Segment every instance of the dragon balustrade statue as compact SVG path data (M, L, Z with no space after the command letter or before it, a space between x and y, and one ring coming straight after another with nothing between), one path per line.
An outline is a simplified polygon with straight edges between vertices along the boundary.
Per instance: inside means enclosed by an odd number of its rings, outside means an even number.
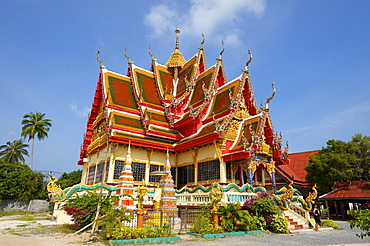
M317 198L317 196L316 183L312 188L313 191L309 193L309 194L304 201L302 194L297 190L298 189L293 188L293 180L288 186L288 188L284 187L281 188L274 197L274 199L280 208L284 210L288 210L289 208L289 203L299 203L301 204L303 209L310 211L312 208L312 204L313 200Z
M107 186L109 185L99 183L94 185L77 184L71 187L69 187L63 190L62 189L60 185L56 183L58 179L54 176L52 176L48 179L50 180L48 184L47 185L48 196L50 200L51 201L55 203L56 202L62 202L70 198L74 194L78 192L87 191L91 191L100 188L104 189L108 191L115 191L117 187L113 186Z

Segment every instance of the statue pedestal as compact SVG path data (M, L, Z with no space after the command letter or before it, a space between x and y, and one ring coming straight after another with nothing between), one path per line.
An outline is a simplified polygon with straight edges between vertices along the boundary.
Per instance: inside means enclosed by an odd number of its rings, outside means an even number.
M137 214L137 228L142 228L143 226L143 217L146 212L144 211L138 211Z
M215 211L213 211L211 212L212 216L215 226L219 227L219 217L217 212Z

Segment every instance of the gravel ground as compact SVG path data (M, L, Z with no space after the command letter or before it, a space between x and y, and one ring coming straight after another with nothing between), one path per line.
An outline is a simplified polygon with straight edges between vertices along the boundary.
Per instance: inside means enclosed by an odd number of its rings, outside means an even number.
M362 232L358 228L350 229L349 223L344 221L336 221L334 222L344 230L330 230L324 227L319 233L312 230L308 230L292 234L274 234L266 233L253 235L222 238L204 239L184 234L180 235L182 241L164 243L148 244L133 244L136 246L140 245L153 246L167 245L198 246L216 246L220 245L239 246L252 246L256 245L260 246L269 245L293 246L306 245L346 245L359 246L370 245L370 237L365 237L363 240L355 235ZM0 245L12 246L27 245L47 246L51 245L58 246L97 245L102 245L101 243L95 242L86 243L87 238L83 238L72 235L39 235L27 234L20 236L7 233L7 228L14 228L18 226L26 224L36 226L37 224L50 225L56 224L51 221L35 221L31 222L13 221L0 221Z
M349 222L339 221L334 222L344 230L323 230L316 232L312 230L308 231L291 234L268 234L268 233L253 235L223 238L211 239L200 239L188 236L181 236L188 241L183 241L167 243L161 243L161 245L172 244L170 245L203 246L201 245L213 246L224 245L237 246L241 245L246 246L262 246L266 245L287 246L314 245L354 245L359 246L370 245L370 238L366 237L362 239L356 236L356 233L360 233L362 231L356 228L350 229ZM159 244L144 244L154 246Z

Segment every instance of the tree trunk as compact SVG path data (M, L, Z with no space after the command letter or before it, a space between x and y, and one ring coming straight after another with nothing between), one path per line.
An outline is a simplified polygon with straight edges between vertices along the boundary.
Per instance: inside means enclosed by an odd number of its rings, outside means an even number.
M32 138L32 146L31 150L30 163L30 169L33 170L33 162L34 148L34 138Z

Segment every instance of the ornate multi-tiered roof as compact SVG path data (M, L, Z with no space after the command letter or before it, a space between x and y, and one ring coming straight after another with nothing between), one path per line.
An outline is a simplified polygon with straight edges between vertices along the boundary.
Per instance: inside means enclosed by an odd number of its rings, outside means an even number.
M121 145L128 145L130 141L132 147L150 148L164 153L169 150L170 155L190 150L196 147L214 144L216 153L212 158L218 159L220 163L235 161L235 165L240 166L245 170L251 169L254 173L261 163L271 177L274 171L274 165L281 165L288 162L287 155L287 150L281 150L282 140L280 135L274 133L270 118L268 105L275 93L274 84L272 97L267 98L264 106L257 107L251 85L249 71L249 65L252 60L252 55L249 51L249 59L238 77L230 81L226 81L222 57L224 47L214 65L207 69L203 46L204 38L196 54L188 60L184 59L179 47L178 28L176 28L176 47L165 65L159 64L149 50L152 62L149 70L138 67L130 59L125 50L125 55L128 60L128 68L125 75L109 71L97 56L101 69L96 89L91 112L88 119L87 128L81 150L79 165L87 163L87 157L112 144Z

